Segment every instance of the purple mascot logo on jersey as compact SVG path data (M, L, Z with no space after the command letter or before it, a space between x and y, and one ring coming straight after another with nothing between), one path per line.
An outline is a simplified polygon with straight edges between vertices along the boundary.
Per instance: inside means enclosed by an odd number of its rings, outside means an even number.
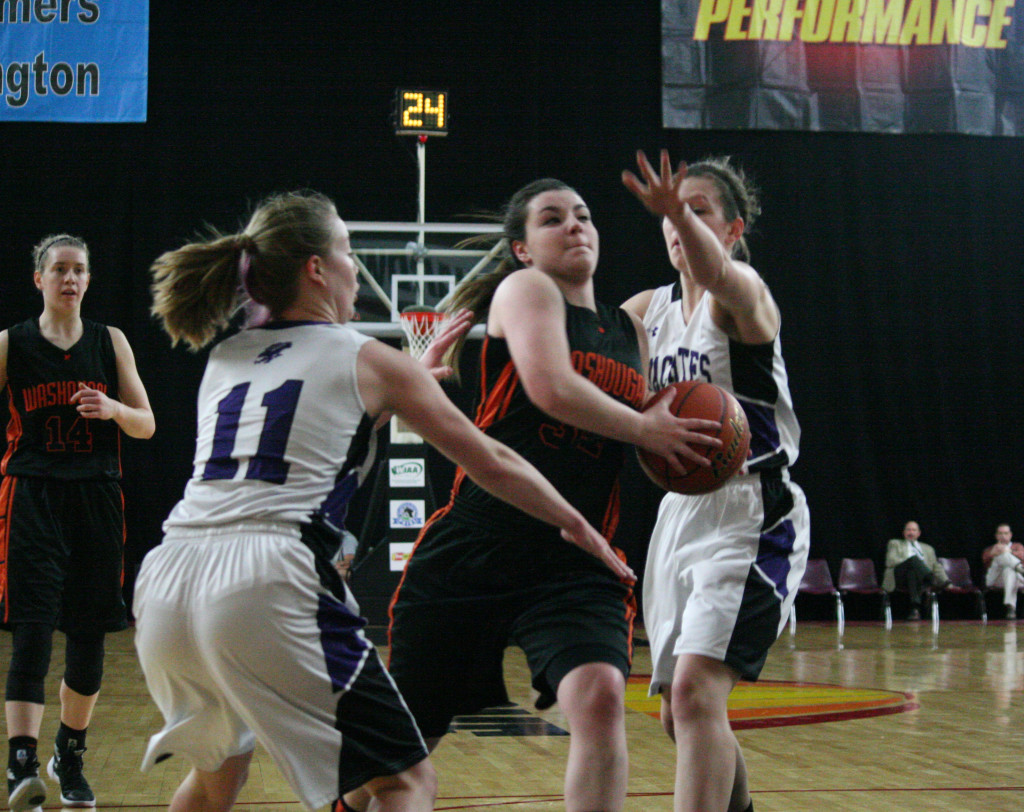
M256 364L267 364L282 355L284 351L292 346L292 342L277 342L265 348L257 357L254 362Z

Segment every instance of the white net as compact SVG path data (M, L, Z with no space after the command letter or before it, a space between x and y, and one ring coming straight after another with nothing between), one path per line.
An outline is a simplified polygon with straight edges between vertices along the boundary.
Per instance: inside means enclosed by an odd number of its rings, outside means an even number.
M422 356L444 321L445 314L434 310L420 309L411 309L401 312L399 316L403 331L406 337L411 355L418 359Z

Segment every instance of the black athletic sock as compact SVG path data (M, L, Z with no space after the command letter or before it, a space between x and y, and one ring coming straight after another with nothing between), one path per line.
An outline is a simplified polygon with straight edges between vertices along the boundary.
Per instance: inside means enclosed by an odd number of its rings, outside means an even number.
M13 767L19 764L18 751L24 751L31 750L33 756L37 750L38 742L36 738L28 736L17 736L9 739L9 753L8 766Z
M55 738L55 744L58 752L81 751L85 749L85 742L87 730L74 730L62 722L61 723Z

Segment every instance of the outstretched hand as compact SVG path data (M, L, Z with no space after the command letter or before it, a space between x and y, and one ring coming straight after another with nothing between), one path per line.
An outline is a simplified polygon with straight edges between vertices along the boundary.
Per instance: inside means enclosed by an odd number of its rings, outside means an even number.
M687 175L687 168L685 162L680 162L678 169L673 173L667 149L660 152L660 173L656 173L643 151L638 151L636 156L637 164L643 180L627 170L622 171L622 182L640 201L653 214L675 219L683 213L686 204L681 200L681 186Z
M619 578L631 584L636 583L636 577L633 571L619 556L604 537L588 523L581 519L579 526L572 529L562 529L561 534L564 539L599 559L603 563Z
M444 356L448 349L464 334L471 328L473 315L472 311L463 309L443 320L441 328L431 341L420 360L439 382L451 376L454 372L453 368L443 363Z

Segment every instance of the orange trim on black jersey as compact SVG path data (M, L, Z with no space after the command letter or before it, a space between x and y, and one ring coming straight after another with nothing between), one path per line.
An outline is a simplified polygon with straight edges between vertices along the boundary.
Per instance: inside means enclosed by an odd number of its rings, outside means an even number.
M614 536L618 526L620 518L620 479L617 477L614 482L609 496L604 517L603 516L601 530L602 534L606 539L611 540Z
M0 472L6 472L8 463L16 450L23 433L21 417L20 413L17 409L14 400L13 391L8 385L8 407L10 415L6 433L7 445L7 449L0 464Z
M8 586L8 563L10 548L11 511L17 478L5 476L0 484L0 598L3 608L3 615L0 621L5 623L9 621L10 603L10 596Z
M481 387L481 403L478 408L475 423L482 431L506 415L512 399L519 384L518 373L513 362L509 361L502 370L489 392L487 388L485 365L482 361L481 376L483 380Z
M613 538L618 526L620 518L620 480L616 479L610 494L601 529L602 535L609 540ZM631 586L624 600L625 614L628 630L627 651L632 665L634 621L637 614L637 605L634 591ZM619 548L612 545L613 551L623 563L628 563L625 553Z
M122 557L120 579L120 584L122 588L124 587L125 571L125 556L127 535L127 531L125 517L125 505L123 489L119 487L119 491L121 503L122 529Z
M628 628L627 643L627 652L629 660L629 665L632 666L633 655L634 623L637 613L637 604L635 594L632 587L624 600L625 610L625 616ZM624 560L624 556L616 548L616 550Z

